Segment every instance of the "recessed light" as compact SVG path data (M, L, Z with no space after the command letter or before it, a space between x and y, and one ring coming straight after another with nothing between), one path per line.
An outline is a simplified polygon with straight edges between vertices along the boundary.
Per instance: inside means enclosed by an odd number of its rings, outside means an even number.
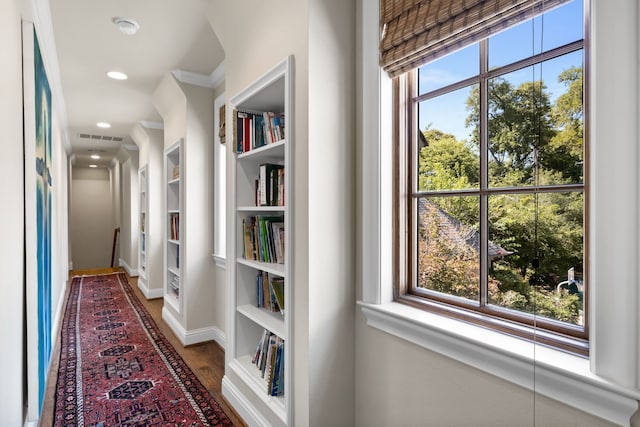
M131 19L127 18L115 17L117 18L113 18L113 21L121 32L127 35L133 35L139 30L140 26L137 22Z
M89 167L92 168L97 168L97 165L93 164L90 164Z
M101 128L109 128L112 126L108 123L104 122L98 122L96 125Z
M90 156L92 159L100 159L100 156L96 154L94 154Z
M125 80L129 77L127 75L121 72L115 71L109 71L108 73L107 71L107 76L113 79L118 80Z

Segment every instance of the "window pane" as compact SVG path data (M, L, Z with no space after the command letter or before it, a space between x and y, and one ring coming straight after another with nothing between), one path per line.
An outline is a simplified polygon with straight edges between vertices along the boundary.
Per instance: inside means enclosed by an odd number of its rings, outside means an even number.
M423 94L449 85L479 74L479 44L472 45L423 66L418 71L418 84L419 94Z
M479 160L477 140L477 131L470 131L466 124L473 113L478 110L478 86L474 85L421 102L418 107L419 111L419 126L422 136L419 135L418 153L418 189L423 190L441 190L479 188Z
M542 15L506 30L489 38L489 65L490 69L506 65L536 54L546 51L583 39L583 21L582 0L575 0L569 3L554 9ZM541 43L544 49L540 49Z
M421 198L417 200L418 207L417 270L417 287L435 291L445 294L478 301L479 291L479 199L475 196L458 196L454 197Z
M584 198L581 192L543 193L538 195L537 216L535 194L520 194L494 195L489 197L489 232L488 255L489 265L488 300L491 304L583 326L583 297L584 237L583 220ZM539 268L535 272L532 266L535 258L540 260Z
M583 183L583 101L582 50L489 80L488 109L488 141L489 185L493 187L526 186L536 185L536 178L539 185L574 183Z

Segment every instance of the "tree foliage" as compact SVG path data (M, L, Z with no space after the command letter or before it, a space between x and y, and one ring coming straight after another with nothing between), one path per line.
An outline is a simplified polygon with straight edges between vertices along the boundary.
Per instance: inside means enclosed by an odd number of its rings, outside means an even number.
M570 266L580 273L583 268L583 213L584 199L581 192L533 193L491 195L488 200L489 238L492 243L509 252L507 256L492 258L489 273L489 299L491 303L572 323L580 323L582 303L578 296L555 292L557 284L565 278ZM583 179L583 116L582 69L573 67L560 74L559 80L567 89L553 102L544 84L539 81L521 83L517 88L504 78L494 78L489 82L488 103L488 171L490 188L572 183L581 183ZM473 87L467 100L468 117L465 124L472 130L470 141L463 141L430 126L423 131L427 144L419 152L419 189L429 191L478 188L480 180L479 161L480 110L478 87ZM461 242L444 239L435 221L423 219L420 232L418 269L420 286L471 299L477 299L479 278L478 254L460 247ZM478 196L430 197L441 210L470 228L478 228ZM540 259L540 268L533 269L533 259Z

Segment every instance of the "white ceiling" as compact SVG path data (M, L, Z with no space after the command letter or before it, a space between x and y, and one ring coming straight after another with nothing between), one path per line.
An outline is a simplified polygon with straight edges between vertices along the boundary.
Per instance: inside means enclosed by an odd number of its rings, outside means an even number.
M163 77L173 70L181 70L208 76L224 58L224 52L206 18L211 0L50 0L50 7L64 100L66 107L71 148L76 158L75 166L87 166L90 162L107 166L122 144L132 144L130 133L136 124L142 122L162 123L162 119L151 103L151 97ZM141 24L138 33L131 36L121 33L113 22L116 17L130 18ZM122 81L112 80L105 74L111 70L125 72L129 79ZM88 159L94 149L103 157L98 161ZM97 127L96 122L109 122L112 128L102 129ZM104 136L122 138L121 142L105 141ZM88 138L79 135L94 135Z

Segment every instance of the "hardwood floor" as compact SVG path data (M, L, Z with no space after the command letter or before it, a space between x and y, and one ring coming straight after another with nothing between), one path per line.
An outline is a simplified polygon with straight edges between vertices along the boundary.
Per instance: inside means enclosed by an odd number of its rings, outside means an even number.
M136 295L149 312L160 329L185 361L190 368L219 404L236 426L247 426L226 401L221 392L221 383L224 372L224 350L214 341L184 347L163 320L161 315L163 304L163 298L147 300L137 287L137 277L129 277L129 282L135 290ZM42 413L39 424L40 427L48 427L53 426L55 392L60 350L60 335L59 331L56 335L56 341L52 355L51 364L44 401ZM76 271L71 271L71 276L110 273L116 271L124 271L117 268ZM68 288L65 297L65 304L68 297Z

